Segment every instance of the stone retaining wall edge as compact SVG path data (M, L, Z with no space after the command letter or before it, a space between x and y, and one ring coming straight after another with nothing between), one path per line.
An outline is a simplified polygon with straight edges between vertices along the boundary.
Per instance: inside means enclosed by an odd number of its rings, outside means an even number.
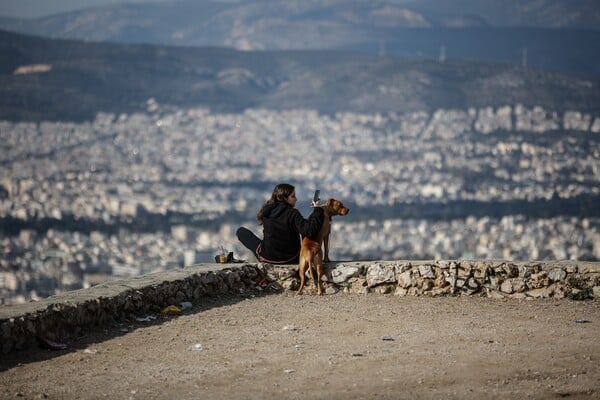
M231 294L236 295L252 294L267 287L277 290L296 290L298 283L297 265L248 264L205 264L108 282L89 288L64 293L34 302L10 306L0 306L0 336L2 353L25 349L43 340L58 342L68 340L86 331L113 324L117 321L142 315L157 314L167 306L176 306L184 302L199 303L204 296ZM600 263L571 261L553 262L514 262L498 260L439 260L425 261L400 260L396 261L360 261L329 263L325 267L325 287L328 294L339 292L363 294L373 293L403 296L476 295L494 298L535 299L545 298L600 299ZM313 283L309 280L305 294L310 296Z

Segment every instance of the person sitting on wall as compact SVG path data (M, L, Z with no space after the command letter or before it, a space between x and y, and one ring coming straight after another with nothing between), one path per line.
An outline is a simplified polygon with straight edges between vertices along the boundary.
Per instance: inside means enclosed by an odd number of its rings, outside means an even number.
M306 220L295 207L297 200L294 186L286 183L276 185L271 196L260 209L257 215L258 224L263 226L263 240L259 238L247 228L241 227L237 230L236 234L240 242L253 253L260 262L275 264L294 264L299 262L299 256L301 245L301 236L313 237L318 234L324 220L323 208L318 207L319 201L312 201L313 211Z

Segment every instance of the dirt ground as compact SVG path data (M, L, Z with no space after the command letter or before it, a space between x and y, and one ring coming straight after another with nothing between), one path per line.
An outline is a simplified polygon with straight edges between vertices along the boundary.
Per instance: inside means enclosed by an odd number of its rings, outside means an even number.
M458 297L433 298L338 294L321 296L296 296L288 292L246 299L239 297L208 298L181 316L160 317L150 322L134 321L102 331L87 334L72 342L67 350L34 349L0 356L0 396L4 399L95 399L468 399L473 398L600 399L600 301L575 302L568 300L500 300Z

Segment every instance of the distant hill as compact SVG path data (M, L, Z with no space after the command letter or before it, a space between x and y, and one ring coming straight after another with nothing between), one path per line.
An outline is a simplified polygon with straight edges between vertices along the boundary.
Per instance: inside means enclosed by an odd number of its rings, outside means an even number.
M569 109L598 113L600 109L600 93L598 82L573 78L532 69L500 64L488 64L451 60L442 63L432 60L408 60L337 51L238 51L222 48L197 48L148 45L128 45L45 39L0 31L0 119L19 120L83 120L93 118L98 111L119 113L145 110L147 100L152 97L162 104L178 106L204 106L216 111L229 112L239 111L249 107L261 107L277 109L306 108L328 113L339 111L376 112L423 110L493 106L520 103L527 106L541 105L548 109L559 111Z
M139 43L190 46L208 46L231 47L242 50L312 50L335 49L414 58L438 58L442 52L449 58L459 58L485 62L500 62L528 66L585 78L600 79L600 3L596 0L407 0L251 0L232 2L174 0L156 3L117 5L93 8L36 19L0 19L0 29L46 37L125 43Z

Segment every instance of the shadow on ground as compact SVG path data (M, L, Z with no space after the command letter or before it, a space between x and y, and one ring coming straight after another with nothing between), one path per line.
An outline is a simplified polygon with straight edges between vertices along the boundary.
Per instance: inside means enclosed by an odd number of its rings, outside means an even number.
M155 314L139 315L133 318L124 318L109 326L96 328L84 332L79 336L65 343L53 343L55 346L51 346L47 341L38 340L38 345L21 351L17 350L1 356L0 361L0 372L23 365L46 360L72 352L85 349L94 344L122 336L139 329L162 324L170 320L183 316L197 314L214 308L232 305L245 300L280 293L280 289L275 290L253 291L238 295L228 294L206 296L194 304L192 308L179 315L167 315ZM52 349L57 345L67 347L63 349Z

